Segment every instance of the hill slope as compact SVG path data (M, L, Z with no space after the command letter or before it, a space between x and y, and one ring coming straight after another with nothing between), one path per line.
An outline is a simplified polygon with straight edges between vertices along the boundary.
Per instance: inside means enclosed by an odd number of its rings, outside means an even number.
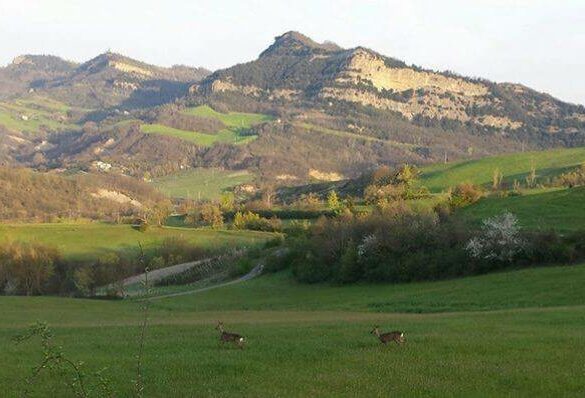
M445 157L456 158L471 154L482 155L518 150L580 145L585 143L585 107L566 103L518 84L495 83L485 80L462 77L449 72L437 72L413 66L362 47L343 49L333 44L319 44L297 32L289 32L282 35L255 60L215 72L190 89L193 98L226 103L240 110L269 108L280 109L285 121L298 125L311 125L319 129L334 129L346 135L406 145L401 152L394 151L385 156L373 158L370 164L399 162L406 160L420 163L437 161ZM338 172L349 165L341 164L336 166ZM358 148L355 152L359 155L363 151Z

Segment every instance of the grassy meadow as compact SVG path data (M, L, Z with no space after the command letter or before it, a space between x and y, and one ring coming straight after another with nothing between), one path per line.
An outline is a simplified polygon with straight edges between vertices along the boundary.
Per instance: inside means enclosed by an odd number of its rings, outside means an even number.
M153 301L144 357L145 397L184 396L429 396L582 396L585 386L583 357L585 353L585 310L583 292L577 281L584 279L585 265L515 271L449 281L389 286L366 285L346 287L316 285L300 286L290 282L286 272L203 293ZM52 325L56 341L72 359L84 361L88 372L102 369L122 396L131 396L142 304L135 301L99 301L46 297L0 297L0 346L5 364L0 370L0 382L7 397L20 396L24 379L42 355L37 341L15 345L10 339L30 323L40 319ZM249 342L245 350L219 346L214 324L219 319L223 320L228 330L243 333ZM408 342L402 346L381 346L369 332L375 323L385 329L403 329ZM43 374L33 389L33 396L45 396L47 391L58 396L73 396L55 375ZM377 301L388 303L383 306L370 305Z
M516 215L522 227L533 230L538 229L544 230L555 229L562 232L566 231L585 230L585 186L569 189L559 189L555 188L526 190L519 196L498 197L494 196L483 198L477 203L459 210L459 215L479 224L484 219L508 211Z
M219 198L222 192L237 185L249 182L253 179L253 175L247 171L228 171L219 169L207 168L197 168L177 174L156 178L152 181L153 185L162 192L169 196L176 198L210 200L215 200Z
M174 128L160 124L142 124L141 131L148 134L156 134L172 136L178 138L203 146L210 146L215 143L231 143L240 145L245 144L255 139L257 137L243 134L254 125L262 122L272 120L271 116L260 114L235 112L223 113L218 112L206 105L188 108L183 112L188 115L216 119L222 122L227 127L212 134L208 134L192 131L183 130Z
M0 242L9 240L16 241L32 241L58 248L65 258L76 260L84 260L93 259L105 253L112 251L127 251L132 254L138 250L138 243L142 244L146 251L154 249L166 238L174 236L183 238L199 247L212 250L228 247L249 246L261 243L273 236L268 233L249 231L236 231L167 227L162 228L152 227L145 232L138 231L130 225L118 225L103 223L56 223L52 224L0 224Z
M439 163L423 167L422 172L421 184L426 186L433 192L438 192L457 185L462 182L468 182L479 185L486 185L491 184L493 174L495 170L499 170L504 176L504 182L511 183L516 179L522 184L530 172L533 164L536 169L537 178L542 179L560 174L568 169L578 166L585 161L585 147L561 149L535 152L516 153L473 160L443 164Z

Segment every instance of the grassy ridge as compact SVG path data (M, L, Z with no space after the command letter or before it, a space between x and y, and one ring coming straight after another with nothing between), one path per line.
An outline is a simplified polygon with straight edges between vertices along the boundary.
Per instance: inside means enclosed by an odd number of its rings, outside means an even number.
M153 179L153 185L162 192L172 197L179 198L215 200L227 189L252 180L253 175L246 171L228 171L217 169L203 168L199 168L172 175Z
M171 304L182 297L155 302L147 335L144 363L147 396L452 396L579 396L585 387L583 372L585 309L578 281L583 279L585 265L573 267L543 268L449 281L395 286L360 286L350 287L294 286L282 275L264 277L235 286L196 295L176 306ZM131 394L140 313L137 302L106 302L40 297L0 297L0 347L6 365L0 368L4 396L19 396L21 381L40 356L39 348L30 343L14 346L9 339L26 325L43 318L55 326L56 341L75 359L85 361L89 371L107 368L106 374L126 397ZM391 303L384 310L393 311L411 301L427 312L436 311L438 302L443 310L509 308L501 311L422 314L379 313L367 303L376 299ZM223 320L229 329L244 334L249 342L245 351L219 346L213 324L217 319ZM380 324L383 329L401 329L406 331L407 345L383 347L369 333L373 324ZM46 373L32 396L45 396L48 390L55 396L69 396L67 390L56 377Z
M520 153L484 158L480 159L446 164L434 164L423 168L422 184L428 187L431 191L436 192L455 186L462 182L469 182L482 185L491 183L494 170L498 169L504 176L504 181L509 182L516 180L522 183L531 170L532 164L536 167L538 178L544 178L557 175L568 169L585 162L585 147L579 148L561 149L545 151Z
M198 132L182 130L159 124L150 124L141 126L141 131L148 134L158 134L176 137L203 146L210 146L216 142L240 144L245 144L255 139L255 136L247 136L242 134L254 125L265 121L272 120L271 116L260 114L233 112L225 113L227 114L217 112L208 106L204 105L199 107L187 108L184 112L185 114L202 117L218 119L228 127L212 134L206 134Z
M129 225L117 225L97 223L87 224L0 224L0 242L9 240L18 241L34 241L59 248L62 254L68 259L94 259L101 254L111 251L126 250L132 252L136 251L139 242L144 246L145 250L152 250L161 243L164 238L175 236L181 237L200 247L208 249L254 245L268 239L272 234L258 232L244 231L220 231L170 227L160 228L151 228L145 232L141 232L134 229Z

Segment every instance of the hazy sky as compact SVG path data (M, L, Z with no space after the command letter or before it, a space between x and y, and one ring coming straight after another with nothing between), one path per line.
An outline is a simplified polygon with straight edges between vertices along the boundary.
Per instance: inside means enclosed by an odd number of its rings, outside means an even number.
M140 0L0 0L0 64L4 65L17 55L25 53L55 54L76 61L84 61L108 49L151 63L162 65L185 64L216 69L251 60L273 41L273 37L289 30L297 30L318 41L331 40L344 47L365 46L410 63L441 70L449 69L465 75L485 77L497 81L518 82L552 94L564 100L585 104L585 0L363 0L359 1L279 0L168 0L162 1Z

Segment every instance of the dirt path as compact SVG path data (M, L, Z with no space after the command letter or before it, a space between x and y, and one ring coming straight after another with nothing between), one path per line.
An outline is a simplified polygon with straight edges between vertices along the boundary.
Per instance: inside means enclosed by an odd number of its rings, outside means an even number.
M234 280L226 282L211 286L184 291L173 293L166 294L144 298L137 301L152 300L156 300L166 298L195 294L214 289L220 288L239 283L252 279L258 276L262 273L264 266L263 264L258 264L248 273Z
M176 265L149 271L148 276L149 284L160 280L166 277L182 273L183 272L196 266L201 265L216 259L215 257L205 259ZM122 283L124 287L144 282L146 277L145 273L129 277L123 280Z

